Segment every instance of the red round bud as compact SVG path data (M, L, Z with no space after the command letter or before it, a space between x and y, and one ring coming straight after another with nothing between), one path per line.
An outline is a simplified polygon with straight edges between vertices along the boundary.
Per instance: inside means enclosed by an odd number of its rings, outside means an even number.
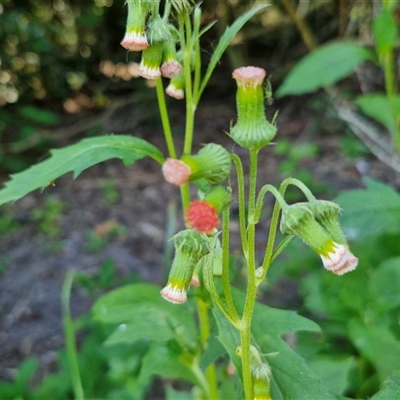
M186 220L188 225L200 233L210 234L213 233L219 222L218 216L214 207L204 201L194 200L189 206L186 213Z

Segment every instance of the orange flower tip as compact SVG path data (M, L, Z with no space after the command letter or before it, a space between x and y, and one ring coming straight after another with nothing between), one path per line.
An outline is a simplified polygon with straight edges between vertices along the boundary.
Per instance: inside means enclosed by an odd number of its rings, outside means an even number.
M266 76L266 72L264 69L257 67L249 66L247 67L242 67L238 68L233 71L232 76L237 82L238 86L256 86L261 85Z
M325 256L321 255L322 262L323 261L324 268L338 275L342 275L355 269L358 263L358 259L350 252L346 245L334 243L332 251Z
M161 75L166 78L172 78L176 76L181 72L182 68L181 64L176 61L172 60L164 63L161 67Z
M160 293L163 298L171 303L176 304L182 304L186 302L187 300L187 294L185 289L180 289L176 287L171 286L171 284L169 284L163 288L160 292Z
M178 88L171 84L169 84L166 89L166 94L178 100L182 100L184 97L184 92L183 90Z
M149 46L146 35L133 32L129 32L131 33L126 33L122 41L120 42L121 46L130 51L135 51L137 52L141 51L145 49Z
M140 64L139 69L138 71L140 76L147 79L156 79L160 77L161 76L161 72L159 68L152 67L148 67L143 64Z
M186 218L188 225L200 233L210 234L214 233L217 226L219 222L219 219L215 209L211 205L204 201L194 200L189 206L186 214Z
M198 287L200 287L200 280L198 275L196 274L194 274L191 279L191 285Z
M162 167L162 172L165 180L170 183L176 186L179 186L187 182L190 176L191 172L191 168L185 163L179 160L168 158L164 163Z

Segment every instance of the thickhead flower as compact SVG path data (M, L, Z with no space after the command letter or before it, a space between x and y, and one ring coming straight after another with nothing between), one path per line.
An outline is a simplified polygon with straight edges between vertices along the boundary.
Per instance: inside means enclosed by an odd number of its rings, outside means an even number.
M262 83L266 75L266 71L261 68L248 66L250 67L242 67L235 70L232 75L237 84L237 90L236 101L238 116L236 124L230 128L230 137L237 143L244 148L258 150L270 143L276 133L276 126L267 121L264 110L264 93Z
M196 265L203 256L207 254L208 250L206 243L199 233L192 230L184 230L174 236L175 254L172 266L169 275L167 284L160 292L161 296L166 300L175 304L181 304L187 302L187 290L192 280L194 271Z
M272 400L270 393L270 380L271 370L268 364L264 363L259 364L261 365L252 366L251 373L253 381L253 392L254 400Z
M219 218L215 208L205 201L194 200L190 204L186 212L186 221L189 226L194 229L199 233L212 234L215 230L219 223Z
M184 75L182 71L180 73L171 79L169 85L166 87L165 91L167 95L174 98L178 100L182 100L184 97Z
M179 186L187 182L202 179L211 184L216 184L224 180L229 176L231 164L230 154L221 146L217 144L210 143L204 146L196 155L184 156L179 160L168 158L163 165L162 170L165 180L170 183Z
M321 257L324 267L333 273L338 275L342 275L355 269L358 263L358 259L352 254L345 243L338 243L331 235L315 218L309 203L299 203L283 208L280 228L283 233L291 234L297 236L301 239Z
M163 56L161 68L161 72L162 76L170 79L176 76L182 71L182 67L177 58L176 45L175 41L172 40L165 43Z
M160 67L162 56L162 46L163 46L162 42L158 42L150 45L149 47L143 50L141 62L139 68L139 73L143 78L150 79L158 79L161 75Z
M158 13L159 1L147 0L127 0L128 14L125 34L123 40L121 41L121 45L128 50L133 51L141 51L147 48L149 44L146 33L146 22L148 15Z

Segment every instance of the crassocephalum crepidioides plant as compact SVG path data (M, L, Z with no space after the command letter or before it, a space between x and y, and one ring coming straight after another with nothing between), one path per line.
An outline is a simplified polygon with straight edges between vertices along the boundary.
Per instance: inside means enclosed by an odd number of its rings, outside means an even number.
M201 92L200 78L199 33L200 9L195 8L193 22L189 17L189 3L184 1L167 1L164 16L159 16L159 2L148 0L128 0L128 20L126 33L120 45L131 51L143 51L139 72L145 79L157 79L157 92L169 156L161 167L165 180L181 189L186 229L178 233L172 238L175 248L175 254L167 283L160 293L165 300L175 304L185 304L190 285L197 287L194 294L199 304L211 304L218 307L240 334L240 344L236 353L241 360L244 395L245 399L270 399L270 378L273 371L252 342L250 331L258 287L265 277L273 261L293 237L297 236L321 257L323 266L334 274L342 275L356 268L358 260L350 251L339 225L340 206L332 202L317 200L306 186L298 180L290 178L283 181L278 189L266 183L257 194L257 162L259 151L268 145L274 138L277 130L274 118L270 123L266 118L264 108L265 95L263 85L266 74L264 69L250 66L236 69L232 75L237 84L237 122L230 127L229 135L236 144L248 150L250 155L249 176L249 188L246 196L244 181L244 173L241 159L217 144L207 144L196 154L192 154L193 117ZM239 218L241 245L247 271L247 287L244 303L238 308L231 287L229 273L229 207L232 200L232 189L224 183L230 175L232 162L236 169L238 180L237 200L239 205ZM160 76L171 79L165 93L177 99L187 98L187 118L184 150L181 158L177 157L168 121ZM272 214L269 235L264 257L261 263L255 257L255 228L260 219L265 195L269 192L276 198ZM308 201L289 205L284 198L287 185L296 185L304 194ZM217 395L215 372L210 367L207 376L210 387L208 394L213 400ZM176 11L179 26L178 30L168 22L171 4ZM191 182L197 185L198 191L197 199L190 200L188 186ZM208 325L208 316L200 306L199 324ZM285 235L279 246L274 244L280 218L280 232ZM216 289L216 276L222 281L222 290ZM207 331L202 337L204 347L209 334ZM210 301L204 298L204 287ZM222 230L218 229L222 218Z

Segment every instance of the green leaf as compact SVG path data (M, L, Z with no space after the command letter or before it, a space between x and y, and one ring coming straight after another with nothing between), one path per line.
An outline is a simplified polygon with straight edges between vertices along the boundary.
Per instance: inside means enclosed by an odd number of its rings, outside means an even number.
M142 363L139 380L146 380L150 377L156 375L162 376L168 378L173 378L182 379L197 384L201 384L197 376L193 372L190 362L185 361L180 350L170 344L166 344L157 342L153 342L149 350L144 357Z
M175 390L172 386L168 385L166 388L166 400L195 400L195 398L192 393L184 391L179 391Z
M379 392L372 396L370 400L392 400L400 398L400 371L394 371L384 382L384 386Z
M342 228L350 239L359 239L366 236L371 235L379 236L383 233L395 233L400 231L400 195L390 186L371 179L365 179L364 182L367 188L354 190L342 193L335 199L343 208L343 213L341 218Z
M258 12L269 5L268 3L264 3L257 6L253 8L244 14L240 17L230 26L226 29L224 33L221 37L218 44L213 53L209 63L207 69L200 87L199 96L203 92L214 70L223 54L236 35L243 26L247 22Z
M141 323L136 316L136 309L138 306L142 316L148 306L152 312L148 317L144 316L146 327L150 328L152 321L154 325L154 331L159 329L159 333L151 333L151 335L161 335L165 332L165 341L170 340L173 330L173 336L180 338L191 347L196 343L197 333L192 312L186 307L178 307L165 301L160 295L160 288L155 285L141 283L123 286L110 292L98 299L92 308L93 318L103 323L119 325L126 324L125 330L132 330L135 326L140 330ZM157 336L156 340L162 340L162 336ZM169 328L165 328L166 321L168 321ZM164 328L160 328L162 323ZM140 335L140 332L134 335Z
M319 327L313 322L291 311L274 309L258 303L255 307L252 325L252 330L253 343L265 357L271 368L272 373L271 386L273 400L290 399L306 399L333 400L334 396L330 394L319 378L309 369L302 358L290 348L282 338L282 334L300 330L319 331ZM227 350L240 376L241 373L240 359L236 356L235 351L240 342L238 333L218 309L213 309L220 332L218 338ZM244 295L234 290L234 298L239 310L244 300Z
M354 101L361 109L363 113L377 121L387 128L390 132L394 132L396 128L396 118L393 114L393 106L396 115L400 115L400 95L393 99L393 103L390 102L388 97L384 94L378 93L373 93L360 96Z
M373 32L377 51L380 56L384 55L388 51L392 49L396 46L397 36L397 25L394 17L391 12L387 7L383 6L381 10L375 18L373 22Z
M275 93L277 97L282 97L290 94L295 95L312 92L318 89L331 86L348 75L362 62L373 58L373 54L367 49L355 43L347 42L334 42L322 46L306 56L295 66Z
M126 166L142 158L148 156L161 163L164 161L163 155L157 148L146 141L135 137L122 135L111 135L90 138L85 139L73 145L64 148L51 151L51 157L46 160L35 165L24 171L11 176L11 180L6 183L6 187L0 190L0 205L8 202L17 200L34 190L45 187L59 177L69 172L73 172L74 179L85 169L103 161L113 158L120 158Z
M151 304L145 302L143 303L139 303L131 307L121 306L120 308L114 307L113 312L118 314L118 319L126 320L126 323L121 323L117 328L107 339L104 343L106 345L114 345L118 343L132 343L139 340L144 339L151 341L168 341L174 337L174 332L169 323L167 316L162 310Z
M386 378L390 376L393 371L400 370L400 344L397 338L388 330L387 326L377 325L363 321L361 321L355 318L351 320L350 319L348 328L349 332L349 336L355 346L365 358L369 360L376 368L380 381L383 382Z
M355 365L355 361L353 357L348 357L340 359L333 359L332 356L318 356L308 363L309 365L316 375L320 376L327 385L333 394L340 395L348 388L350 382L349 378L349 374Z
M368 287L371 294L371 298L375 303L374 309L378 309L377 302L381 307L380 311L386 315L389 310L398 306L400 306L400 256L383 261L376 269L374 269L368 281Z

